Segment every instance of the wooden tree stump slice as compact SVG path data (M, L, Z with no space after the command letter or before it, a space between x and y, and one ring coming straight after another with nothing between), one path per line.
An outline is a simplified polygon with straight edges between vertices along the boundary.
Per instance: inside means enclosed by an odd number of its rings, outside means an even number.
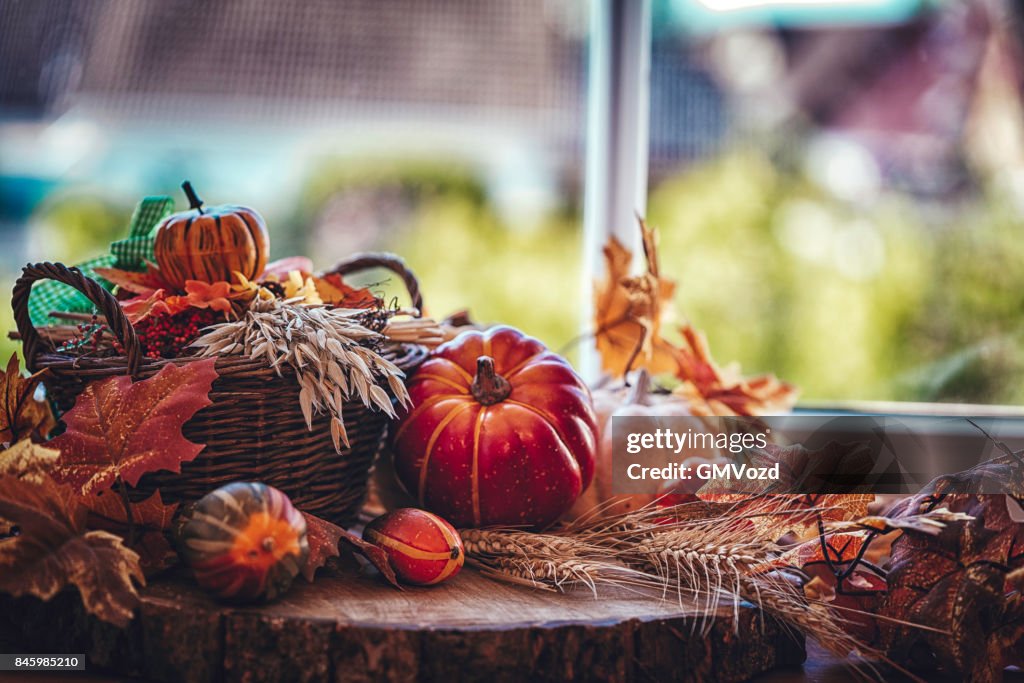
M627 592L619 594L551 593L495 582L467 569L446 585L397 591L372 577L330 574L309 585L301 580L282 600L265 606L227 606L214 602L186 579L162 579L145 588L139 614L127 630L119 630L85 615L75 594L63 594L47 604L34 599L0 598L0 643L11 639L35 652L87 653L90 667L162 681L483 681L490 683L525 680L534 681L741 681L776 667L798 665L804 658L803 643L747 604L739 607L737 624L731 605L706 618L693 608Z

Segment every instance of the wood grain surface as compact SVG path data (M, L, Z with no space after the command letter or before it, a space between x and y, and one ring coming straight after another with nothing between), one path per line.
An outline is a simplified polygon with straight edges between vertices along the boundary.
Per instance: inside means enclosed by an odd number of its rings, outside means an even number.
M738 624L730 608L713 615L702 634L703 620L692 607L628 592L596 598L589 593L555 594L498 583L467 570L445 585L397 591L368 576L334 573L309 584L301 582L275 604L260 606L225 606L212 601L185 579L158 580L145 589L138 618L123 632L84 615L74 594L62 594L46 605L34 599L0 598L0 645L38 652L88 653L90 669L160 681L515 681L746 680L777 667L792 667L804 660L803 644L749 606L740 606Z

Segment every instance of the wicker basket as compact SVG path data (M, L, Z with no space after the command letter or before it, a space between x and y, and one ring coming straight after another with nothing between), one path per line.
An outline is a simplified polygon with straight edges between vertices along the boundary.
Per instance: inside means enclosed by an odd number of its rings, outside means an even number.
M165 501L191 501L226 483L237 480L261 481L284 491L300 509L347 527L354 521L365 496L370 468L385 438L389 420L385 414L365 408L358 400L346 405L345 426L351 446L338 454L333 447L327 415L317 416L309 431L299 405L296 377L286 369L280 377L264 363L226 356L216 359L217 377L209 394L212 404L200 410L184 425L183 434L190 441L207 445L194 461L182 464L181 473L159 472L144 476L131 495L143 497L159 488ZM48 392L62 410L68 409L88 382L124 373L140 379L155 375L167 362L179 365L197 361L192 356L158 361L142 357L135 332L115 298L97 283L63 264L42 263L26 266L13 291L12 304L27 366L32 371L47 368L50 376L45 380ZM27 304L32 283L45 279L60 281L80 291L94 303L125 350L125 356L75 357L55 352L53 345L31 325ZM344 274L375 267L389 268L403 280L417 309L422 310L422 301L416 279L400 258L389 254L362 254L340 263L326 273ZM416 368L428 354L423 346L405 344L386 347L382 354L407 372Z

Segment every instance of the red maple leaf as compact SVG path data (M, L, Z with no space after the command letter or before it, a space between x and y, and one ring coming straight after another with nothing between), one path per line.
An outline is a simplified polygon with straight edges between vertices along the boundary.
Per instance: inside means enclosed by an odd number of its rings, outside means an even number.
M339 544L345 543L352 552L362 556L378 570L386 581L396 588L400 588L393 570L384 551L378 547L367 542L334 524L310 514L302 512L307 524L307 539L310 551L306 562L302 569L303 577L312 582L316 570L323 566L329 558L340 556Z
M159 490L143 501L129 503L132 518L129 522L124 500L113 491L102 491L90 496L83 496L82 502L89 509L88 524L89 528L109 531L125 538L127 545L139 555L142 568L148 573L160 571L174 564L177 556L164 531L170 528L178 503L165 505Z
M181 463L193 460L205 446L187 441L181 434L182 426L199 410L212 402L207 395L217 375L213 358L181 365L168 364L153 377L133 383L128 376L112 377L89 384L79 396L73 408L63 416L68 429L48 445L62 452L53 472L58 481L69 484L86 494L109 488L119 477L133 487L144 474L159 470L180 471Z
M1019 554L1024 541L1024 525L1013 521L1006 506L1006 494L938 493L911 498L901 509L913 513L921 505L928 507L939 501L951 510L968 514L969 519L948 524L939 533L927 535L908 530L893 543L887 594L880 607L880 614L891 620L881 624L882 642L892 659L917 665L938 666L977 681L998 680L1005 665L1024 665L1024 601L1010 580L1012 570L1024 560ZM916 630L915 624L925 625L935 630ZM1015 481L1019 487L1019 469Z

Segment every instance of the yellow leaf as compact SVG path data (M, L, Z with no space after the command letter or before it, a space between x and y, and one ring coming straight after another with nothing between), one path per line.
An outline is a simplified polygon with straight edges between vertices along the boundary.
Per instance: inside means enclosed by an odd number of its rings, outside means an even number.
M673 347L660 336L662 319L669 313L675 288L675 282L660 278L654 233L641 219L640 223L646 260L646 272L636 276L629 274L633 254L613 237L603 249L606 265L606 277L595 286L595 341L602 360L602 368L616 377L621 377L631 369L644 368L653 374L675 371L677 366Z
M688 401L692 412L696 415L733 416L761 416L788 413L795 404L799 392L796 388L770 374L753 377L743 377L736 366L720 368L712 358L704 335L688 325L680 327L684 342L679 348L677 375L683 382L674 392Z

